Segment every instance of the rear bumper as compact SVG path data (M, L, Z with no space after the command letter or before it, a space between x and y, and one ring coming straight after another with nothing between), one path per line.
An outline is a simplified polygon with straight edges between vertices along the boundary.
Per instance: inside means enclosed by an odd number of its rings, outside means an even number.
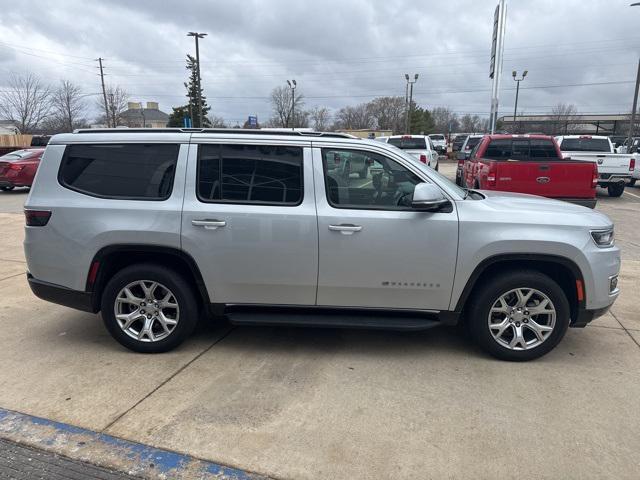
M597 203L597 199L593 198L593 199L571 198L561 198L560 200L579 205L594 209Z
M600 176L598 179L598 184L600 186L618 183L626 183L630 181L632 177L631 173L627 174L617 174Z
M16 186L14 183L3 178L1 179L0 180L0 188L5 187L14 187Z
M93 296L91 292L77 291L69 288L35 279L30 273L27 273L27 277L30 288L35 295L43 300L86 312L97 313L98 309L94 308L93 300Z

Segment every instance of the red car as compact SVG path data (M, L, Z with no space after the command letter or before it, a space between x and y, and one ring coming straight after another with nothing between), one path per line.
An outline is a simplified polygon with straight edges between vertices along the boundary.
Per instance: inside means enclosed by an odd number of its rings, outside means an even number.
M597 165L593 162L573 160L563 157L557 144L553 137L542 135L486 135L474 149L462 168L461 179L463 186L478 189L525 193L564 200L594 208L596 203L596 187L598 179Z
M42 156L45 148L26 148L28 149L17 150L0 157L0 190L5 191L9 191L16 187L31 187Z

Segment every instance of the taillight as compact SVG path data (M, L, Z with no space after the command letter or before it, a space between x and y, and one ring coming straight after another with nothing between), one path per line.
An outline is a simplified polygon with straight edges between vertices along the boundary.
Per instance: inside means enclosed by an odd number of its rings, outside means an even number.
M24 212L27 226L31 226L38 227L47 225L48 222L51 216L51 211L39 210L29 210L25 209Z
M100 265L100 261L94 261L91 266L88 274L87 281L88 286L93 286L95 283Z
M592 172L592 188L593 188L597 187L598 181L598 169L596 164L594 162Z
M489 169L487 177L487 186L494 187L495 187L496 183L496 163L492 161L492 162L489 163Z
M458 166L459 168L463 168L464 166L465 161L463 160L458 160Z
M24 165L18 164L12 163L14 164L10 164L9 169L14 171L19 172L24 168Z
M419 158L422 163L426 164L427 162L427 156L423 154L421 154Z
M631 158L630 160L630 164L629 171L633 172L635 168L635 158Z

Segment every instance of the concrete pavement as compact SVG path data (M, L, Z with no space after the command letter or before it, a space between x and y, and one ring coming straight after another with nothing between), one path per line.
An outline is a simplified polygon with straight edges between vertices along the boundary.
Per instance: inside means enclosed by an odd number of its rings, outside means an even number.
M518 365L490 359L453 330L442 329L416 333L278 328L232 328L203 324L194 337L173 353L149 356L127 352L108 336L98 317L42 302L31 294L26 283L21 245L23 217L15 214L0 214L0 365L0 407L68 423L277 478L612 478L636 478L640 467L640 345L640 316L636 308L640 273L640 199L629 196L618 199L600 198L599 207L614 219L623 254L622 293L612 312L585 329L571 330L555 350L538 361ZM450 176L454 164L443 163L440 169Z

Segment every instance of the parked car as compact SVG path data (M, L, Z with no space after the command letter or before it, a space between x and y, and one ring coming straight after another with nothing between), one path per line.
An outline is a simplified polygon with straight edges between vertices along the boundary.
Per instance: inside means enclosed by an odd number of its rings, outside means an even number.
M636 160L635 155L619 154L614 153L614 148L609 138L605 136L574 135L556 137L563 155L574 160L585 160L597 163L598 173L598 185L608 190L609 196L619 197L624 193L625 184L631 181L635 167Z
M479 144L484 135L477 134L473 134L466 137L466 138L460 150L461 153L465 155L465 158L468 158L471 152L475 147L475 146Z
M387 143L407 152L420 162L427 165L437 171L439 170L438 159L439 156L434 147L429 137L424 135L398 135L386 137L378 137L378 140Z
M596 186L598 179L597 167L593 162L565 159L553 137L542 135L486 135L464 163L463 176L463 183L472 188L478 189L525 193L563 200L592 208L596 206Z
M468 136L468 134L456 134L453 140L452 145L452 152L456 152L460 151L462 147Z
M505 360L530 360L554 349L569 327L582 327L607 311L619 294L620 251L614 244L613 224L605 214L564 202L513 193L465 191L402 150L377 141L356 139L334 133L276 133L237 129L139 131L135 130L84 130L52 137L25 207L26 222L24 243L30 288L40 298L85 311L100 312L107 329L120 344L139 352L162 352L174 348L190 335L203 311L237 325L292 325L416 330L462 322L486 351ZM358 153L373 160L364 183L347 184L327 168L330 156Z
M447 151L447 141L445 135L441 134L432 134L428 136L431 140L434 148L440 155L446 155Z
M0 190L5 191L13 190L16 187L31 187L43 153L45 148L26 148L28 149L17 150L6 154L0 157Z

